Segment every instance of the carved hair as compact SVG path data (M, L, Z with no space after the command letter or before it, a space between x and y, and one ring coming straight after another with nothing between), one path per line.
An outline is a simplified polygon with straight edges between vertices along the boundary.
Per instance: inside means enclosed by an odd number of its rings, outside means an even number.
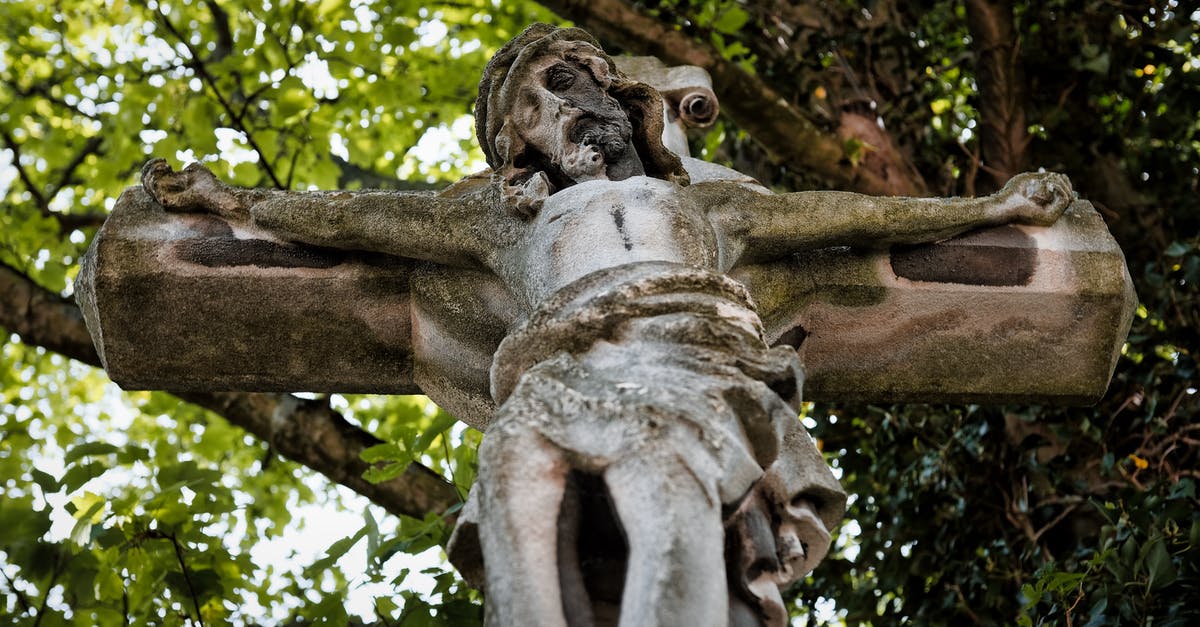
M632 140L643 165L646 175L686 185L689 181L679 157L665 147L661 138L664 124L662 98L651 86L630 79L617 70L616 66L591 35L577 28L560 28L542 23L534 23L500 49L487 64L479 86L479 94L475 104L476 134L490 167L511 184L519 184L536 173L528 164L538 162L527 153L535 149L510 133L502 132L512 113L519 86L532 79L533 68L537 61L548 55L564 56L562 43L578 42L579 46L566 46L568 61L579 52L602 59L611 82L607 93L615 98L627 115L633 128Z

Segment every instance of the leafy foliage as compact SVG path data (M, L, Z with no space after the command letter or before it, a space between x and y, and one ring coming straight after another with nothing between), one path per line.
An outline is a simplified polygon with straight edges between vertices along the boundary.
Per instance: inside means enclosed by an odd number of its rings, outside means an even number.
M1061 170L1101 209L1125 250L1142 304L1108 396L1096 408L817 406L805 413L854 500L833 557L792 592L798 621L858 624L1192 624L1198 619L1200 528L1196 351L1200 344L1200 106L1200 16L1194 3L1043 0L1011 6L1025 86L1012 101L1025 113L1028 166ZM149 155L206 161L219 175L244 185L293 188L437 187L462 176L483 161L468 132L476 78L491 52L531 21L555 19L529 2L257 2L214 0L85 3L4 2L0 60L0 262L54 293L69 294L78 259L102 219ZM0 622L24 625L296 623L477 624L481 602L436 555L449 534L446 517L391 517L324 483L218 416L161 393L120 393L99 372L12 336L0 347ZM993 128L980 99L979 43L966 11L991 3L838 1L829 3L663 0L628 5L710 47L768 85L844 146L846 168L868 167L893 147L925 188L940 194L971 194L991 187L979 137ZM371 481L387 481L418 460L465 492L474 479L476 434L420 398L334 396L331 407L386 442L366 451ZM770 158L728 118L694 140L695 152L746 171L778 189L804 189L827 183ZM318 540L287 562L263 558L269 546L287 542L315 509L354 511L352 523L315 531ZM855 115L879 129L871 136L841 134Z

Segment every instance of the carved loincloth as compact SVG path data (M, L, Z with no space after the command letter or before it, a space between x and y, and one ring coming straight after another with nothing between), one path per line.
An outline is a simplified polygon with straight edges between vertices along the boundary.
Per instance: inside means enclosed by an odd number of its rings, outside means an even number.
M758 316L744 286L723 275L690 266L662 261L620 266L584 277L556 293L500 345L492 366L492 393L500 407L486 437L535 432L556 445L575 470L598 475L621 459L671 457L685 467L714 506L730 512L773 464L778 471L770 482L779 499L811 494L823 523L831 528L843 514L844 494L796 415L803 377L799 359L790 347L767 348ZM469 581L481 585L482 564L475 535L479 515L474 490L452 541L451 559Z

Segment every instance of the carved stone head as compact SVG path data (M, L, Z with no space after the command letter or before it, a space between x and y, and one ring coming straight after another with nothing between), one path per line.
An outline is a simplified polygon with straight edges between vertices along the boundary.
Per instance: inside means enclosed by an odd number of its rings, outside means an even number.
M477 136L490 165L509 185L520 186L540 172L546 176L553 192L583 181L599 179L618 180L642 174L687 185L688 179L679 158L662 144L663 110L661 96L653 88L624 76L589 34L577 28L562 29L546 24L534 24L503 47L489 62L482 77L475 109Z

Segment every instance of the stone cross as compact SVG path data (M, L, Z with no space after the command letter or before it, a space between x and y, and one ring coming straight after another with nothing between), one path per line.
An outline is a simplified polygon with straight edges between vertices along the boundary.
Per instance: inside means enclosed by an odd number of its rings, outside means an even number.
M478 136L492 170L434 194L391 192L291 192L230 188L197 164L176 173L160 159L146 165L142 186L126 190L83 262L77 290L89 327L112 380L129 389L424 393L484 434L478 478L451 542L451 558L470 582L486 588L488 625L786 625L781 591L823 559L845 504L844 494L796 417L800 398L887 401L1020 401L1088 403L1103 394L1128 327L1134 300L1125 261L1094 210L1077 201L1061 174L1021 174L994 196L976 199L898 199L833 192L775 194L738 172L676 154L687 149L668 124L676 118L704 122L716 114L715 99L692 70L635 69L659 89L628 78L584 31L535 24L499 51L485 70L476 107Z

